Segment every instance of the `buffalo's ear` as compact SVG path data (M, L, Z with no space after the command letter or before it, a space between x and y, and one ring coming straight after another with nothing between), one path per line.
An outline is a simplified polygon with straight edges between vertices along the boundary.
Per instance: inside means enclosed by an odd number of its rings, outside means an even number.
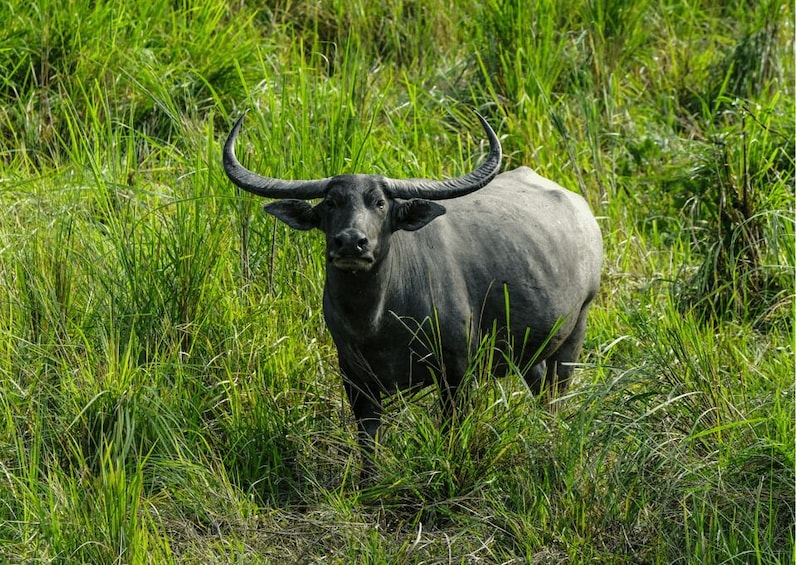
M420 229L439 216L445 214L446 210L444 206L428 200L422 199L412 199L404 201L396 201L393 211L392 225L394 231L400 230L413 231Z
M290 199L286 199L267 204L263 207L264 211L282 221L291 227L298 230L309 230L318 227L319 223L318 217L312 205L302 200Z

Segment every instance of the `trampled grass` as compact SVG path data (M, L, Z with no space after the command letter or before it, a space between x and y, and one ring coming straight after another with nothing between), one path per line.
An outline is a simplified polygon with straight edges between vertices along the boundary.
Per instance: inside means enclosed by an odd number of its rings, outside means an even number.
M240 4L41 2L0 6L0 260L0 562L110 563L347 562L380 563L792 563L794 551L794 440L793 282L794 260L793 5L777 0L749 3L488 1L266 3L258 9ZM606 251L602 292L594 307L577 380L552 414L514 378L495 380L475 365L469 410L449 434L440 432L438 398L433 392L391 400L372 483L357 489L359 453L321 309L323 278L322 242L317 234L293 232L260 212L261 202L236 192L221 170L220 146L235 116L250 109L238 151L247 165L272 176L307 178L354 172L433 178L457 175L473 166L484 152L471 107L486 115L501 135L507 168L525 164L587 197L601 223Z

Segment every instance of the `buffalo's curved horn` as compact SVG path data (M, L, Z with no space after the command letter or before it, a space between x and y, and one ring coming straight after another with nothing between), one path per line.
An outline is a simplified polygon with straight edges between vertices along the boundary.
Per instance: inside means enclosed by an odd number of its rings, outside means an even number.
M286 180L262 176L246 169L238 160L234 152L235 140L239 133L245 113L245 111L237 120L226 141L223 150L223 164L225 172L232 182L242 189L254 194L265 197L278 199L289 198L306 200L324 197L328 179L308 180L303 181L293 180Z
M465 195L480 189L490 182L498 174L502 156L502 151L499 139L484 117L476 113L489 140L490 151L485 161L473 171L460 177L445 180L409 179L404 180L396 179L387 179L387 189L392 196L405 199L416 198L435 200L449 199Z
M435 200L449 199L465 195L480 189L490 182L498 173L502 156L501 146L496 134L483 117L476 113L489 139L490 151L485 161L475 170L465 175L453 179L441 180L415 179L386 179L388 192L394 197L403 199L420 198ZM225 143L223 151L223 163L225 172L232 182L244 190L260 196L272 198L291 198L307 200L324 197L329 179L305 180L286 180L261 176L243 167L235 156L234 145L246 112L237 119Z

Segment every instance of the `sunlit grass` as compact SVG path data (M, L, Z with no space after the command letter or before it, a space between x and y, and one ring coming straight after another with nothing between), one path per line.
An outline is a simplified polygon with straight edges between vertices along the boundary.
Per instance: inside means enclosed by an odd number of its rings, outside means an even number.
M165 2L44 2L0 6L0 248L0 561L12 563L444 562L789 563L794 559L793 204L794 191L792 6L777 0L754 6L629 2L367 2L269 3L266 9L212 2L180 10ZM322 313L323 264L320 234L294 232L260 212L261 202L236 191L221 171L220 145L234 116L251 109L239 144L246 165L267 175L302 178L366 171L401 177L454 177L477 163L485 151L472 107L487 115L504 142L506 168L525 164L588 198L602 227L606 252L603 281L574 383L552 414L515 378L495 380L475 367L469 409L448 433L440 432L437 395L398 396L389 403L373 481L358 489L359 452Z

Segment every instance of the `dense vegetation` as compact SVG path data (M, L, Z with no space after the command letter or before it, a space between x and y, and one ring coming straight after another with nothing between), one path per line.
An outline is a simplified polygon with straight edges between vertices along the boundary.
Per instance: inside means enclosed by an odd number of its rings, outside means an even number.
M413 563L792 563L794 559L794 82L792 3L784 1L622 0L398 0L219 2L9 0L0 5L0 417L0 561L4 563L252 563L256 562ZM490 379L474 360L472 410L450 436L438 433L435 393L391 401L375 479L363 489L355 488L359 458L332 347L320 311L324 266L319 235L292 232L260 213L260 201L235 191L221 171L220 144L238 113L251 108L239 151L249 166L269 175L302 178L357 172L437 178L459 174L477 163L484 151L472 107L487 115L504 142L506 168L525 164L588 198L603 228L606 256L602 294L592 312L582 366L556 414L551 414L514 378Z

